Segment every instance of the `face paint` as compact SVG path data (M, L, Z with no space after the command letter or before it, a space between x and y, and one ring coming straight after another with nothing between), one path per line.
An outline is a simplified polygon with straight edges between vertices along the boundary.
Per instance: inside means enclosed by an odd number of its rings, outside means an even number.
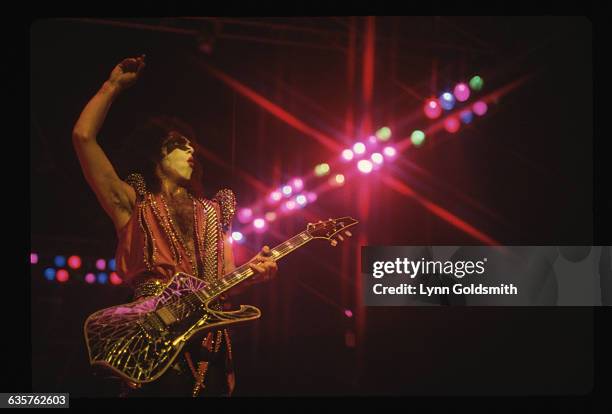
M162 144L162 151L163 157L161 161L161 166L166 175L176 179L189 180L193 172L193 155L194 150L189 140L173 130Z
M176 132L172 131L164 141L161 147L165 149L167 154L170 154L173 150L178 148L183 150L188 151L191 143L188 139Z

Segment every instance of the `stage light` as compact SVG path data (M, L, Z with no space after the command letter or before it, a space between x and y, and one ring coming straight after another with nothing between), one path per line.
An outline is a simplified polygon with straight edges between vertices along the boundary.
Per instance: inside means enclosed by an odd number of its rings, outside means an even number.
M452 116L447 118L444 122L444 128L450 133L454 133L458 131L460 126L459 120L456 117Z
M315 168L315 175L320 177L323 176L327 175L330 171L330 168L328 164L326 163L320 163L322 164L318 164Z
M82 263L81 258L78 256L74 255L68 258L68 266L73 269L79 269Z
M303 187L303 180L299 178L296 178L292 180L292 186L295 191L300 191Z
M483 101L479 101L475 103L474 104L472 108L475 114L479 116L482 116L487 112L488 108L487 104Z
M56 270L53 268L46 268L44 271L44 275L46 279L51 281L55 279L56 274Z
M279 201L282 197L282 193L280 191L276 190L277 191L273 191L269 196L269 202L272 204ZM248 221L248 219L244 221Z
M312 192L309 192L307 195L308 202L312 203L316 201L318 197L316 193Z
M107 273L103 272L100 272L97 277L97 281L101 284L106 284L108 280L108 276Z
M265 219L269 222L272 222L276 220L277 216L278 215L274 212L268 212L264 215Z
M290 200L285 203L286 210L294 210L296 207L296 202L294 200Z
M386 141L390 139L391 137L391 129L385 126L385 127L380 128L375 134L378 139L382 141Z
M97 269L100 270L104 270L106 266L106 261L103 259L98 259L95 264Z
M58 267L62 267L66 265L66 259L64 256L58 255L59 256L55 256L54 261L55 266Z
M110 259L108 262L108 266L111 271L115 271L116 269L116 263L115 259Z
M468 124L472 122L473 118L473 113L468 109L461 111L460 116L461 121L465 124Z
M96 280L96 278L94 274L92 273L87 273L85 277L85 281L90 284L93 284Z
M372 162L364 159L365 160L360 160L357 165L360 172L367 174L371 172L373 168Z
M355 154L362 154L365 152L366 148L366 147L362 142L358 142L353 145L353 150Z
M388 158L392 158L396 156L397 152L395 148L391 146L388 146L383 149L383 154Z
M307 199L305 195L301 194L297 196L295 200L297 204L301 206L305 206L307 203Z
M244 208L238 211L238 218L241 223L246 223L250 221L252 217L252 210L249 208ZM276 192L279 196L279 201L280 199L280 192Z
M353 159L354 155L353 151L350 149L344 149L342 153L342 158L347 161L349 161Z
M65 269L61 269L57 271L56 276L57 281L63 283L69 280L69 274Z
M110 274L110 280L111 284L116 285L120 285L122 282L122 280L115 271Z
M424 142L426 137L424 132L420 130L416 130L412 132L411 137L411 143L416 147L420 147Z
M470 96L470 90L467 84L466 84L462 82L462 83L457 84L454 89L454 95L458 102L464 102L468 100Z
M333 181L332 183L333 185L337 185L339 186L344 184L345 180L345 176L342 174L337 174L333 177Z
M371 155L371 159L373 163L379 165L383 164L384 160L383 155L377 152Z
M426 101L424 108L424 112L427 117L431 119L435 119L439 117L442 113L442 109L438 100L434 98L431 98Z
M370 146L375 146L377 143L377 137L373 135L372 135L368 137L368 143L372 145Z
M233 231L231 236L233 240L239 243L243 241L244 239L244 237L242 233L237 231Z
M31 253L30 256L30 260L31 264L37 264L38 262L38 254L36 253Z
M450 110L454 107L455 103L455 97L449 92L445 92L439 97L441 107L446 110Z
M352 311L347 309L344 313L346 317L351 318L353 315Z
M253 222L253 226L257 229L263 229L265 225L265 220L262 218L256 218Z
M476 75L470 79L469 84L472 90L476 91L480 91L484 85L484 81L483 80L480 76Z
M286 198L292 194L292 187L288 185L286 185L282 187L282 192Z

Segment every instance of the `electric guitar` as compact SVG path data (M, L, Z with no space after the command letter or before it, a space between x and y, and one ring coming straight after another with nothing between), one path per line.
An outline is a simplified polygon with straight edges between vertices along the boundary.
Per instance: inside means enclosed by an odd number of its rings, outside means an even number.
M166 372L187 342L202 338L211 329L255 320L261 316L261 311L252 305L241 305L239 309L228 311L214 309L212 305L223 293L251 277L254 273L248 262L211 283L182 272L177 272L164 287L160 294L98 311L89 316L84 323L84 334L91 365L107 368L127 380L137 384L153 382ZM276 261L314 239L327 239L334 245L343 238L341 233L351 236L346 230L359 222L349 216L308 225L305 230L281 244L271 249L272 259Z

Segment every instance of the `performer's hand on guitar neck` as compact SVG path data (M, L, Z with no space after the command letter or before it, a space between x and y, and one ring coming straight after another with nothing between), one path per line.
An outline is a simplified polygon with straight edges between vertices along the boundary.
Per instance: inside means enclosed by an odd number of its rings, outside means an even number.
M249 267L255 272L253 279L254 282L262 282L270 280L276 275L278 268L276 262L272 258L272 254L270 248L266 244L262 249L249 263Z

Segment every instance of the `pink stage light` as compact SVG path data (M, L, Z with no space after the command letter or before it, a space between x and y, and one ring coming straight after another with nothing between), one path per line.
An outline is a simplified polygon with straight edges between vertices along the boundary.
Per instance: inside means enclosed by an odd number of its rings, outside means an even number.
M282 193L279 191L275 191L270 194L270 200L273 202L278 202L282 197Z
M383 149L383 151L384 155L389 158L392 158L396 156L397 154L397 152L395 148L391 146L388 146Z
M253 221L253 226L257 229L263 229L265 225L265 222L263 218L258 218Z
M353 149L354 153L357 154L362 154L365 152L366 148L366 147L363 143L359 142L358 142L354 144Z
M373 163L379 165L383 164L384 159L382 154L381 154L377 152L371 155L371 159Z
M475 103L474 104L472 108L474 113L479 116L483 116L487 112L488 108L487 104L483 101L479 101Z
M354 158L354 154L352 150L350 149L344 149L342 153L342 158L347 161L349 161L353 159Z
M106 266L106 261L103 259L98 259L96 262L96 268L99 270L104 270Z
M424 112L427 117L431 119L435 119L439 117L442 113L442 108L440 105L439 101L435 98L431 98L426 101L424 107Z
M293 190L291 186L287 185L286 185L282 187L282 193L283 193L285 197L287 197L291 195Z
M249 208L244 208L238 211L238 218L241 223L245 223L249 222L252 217L252 210Z
M464 83L460 83L455 86L454 91L454 95L456 99L460 102L464 102L468 100L470 96L470 89L468 85Z
M292 186L295 191L298 191L302 189L303 187L303 180L299 178L296 178L292 180Z
M360 172L367 174L371 172L373 168L373 165L371 161L367 160L360 160L358 163L358 168Z

